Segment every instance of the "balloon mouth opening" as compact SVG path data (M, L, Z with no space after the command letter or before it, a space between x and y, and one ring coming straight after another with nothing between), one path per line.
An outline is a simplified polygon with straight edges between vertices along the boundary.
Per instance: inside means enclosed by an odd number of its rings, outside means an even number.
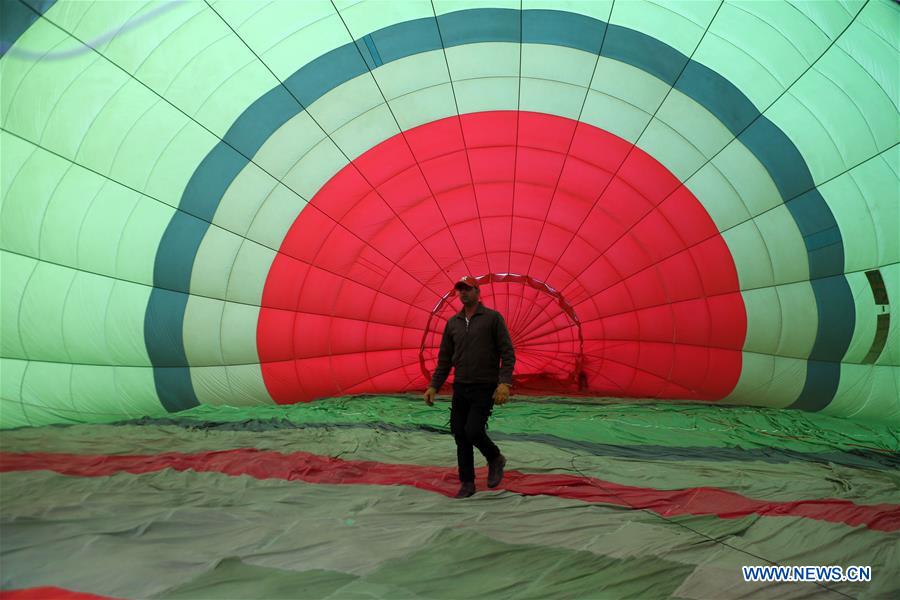
M571 393L586 392L588 388L587 375L584 371L584 341L580 319L572 306L560 292L548 284L531 276L511 273L489 273L474 278L480 287L503 283L527 286L551 298L551 302L557 305L570 322L570 327L575 330L574 347L569 360L569 368L561 373L535 369L514 373L513 384L518 391L553 392L565 391ZM437 327L440 322L440 312L445 311L457 291L477 289L458 282L440 298L430 312L419 347L419 360L420 370L426 381L431 379L433 367L436 361L435 341L439 341L440 332ZM510 333L515 347L520 347L519 332L511 328Z

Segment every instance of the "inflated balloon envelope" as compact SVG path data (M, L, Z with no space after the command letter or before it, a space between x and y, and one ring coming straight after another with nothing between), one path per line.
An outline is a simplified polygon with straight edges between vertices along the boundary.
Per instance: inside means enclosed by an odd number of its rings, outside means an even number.
M207 596L226 581L274 578L270 596L303 584L326 593L431 594L460 582L437 577L424 583L393 565L422 544L420 573L472 547L490 557L526 552L536 567L520 573L512 560L485 576L481 594L503 596L503 572L522 582L567 563L574 572L533 582L533 595L740 595L739 567L757 556L822 564L876 564L871 593L892 591L877 570L896 527L896 428L900 420L900 337L890 305L900 297L898 6L885 0L851 3L452 2L250 2L90 3L20 0L2 3L2 333L0 423L4 431L4 512L18 517L52 499L109 493L116 507L128 496L178 508L162 518L150 502L120 527L148 537L174 519L210 536L177 488L208 490L197 506L218 507L246 481L248 497L279 517L267 536L283 533L292 491L312 520L342 515L326 536L304 521L295 524L310 546L253 538L239 524L256 518L250 508L229 524L235 559L189 557L171 582L120 540L96 551L123 561L112 573L147 564L146 584L77 586L78 578L64 577L68 588L110 595L149 596L194 580ZM444 321L461 308L453 288L464 275L478 282L482 301L505 316L517 353L512 403L494 411L491 433L512 450L506 489L546 508L547 520L499 509L493 526L459 531L444 494L453 487L443 411L416 404L435 363ZM377 539L378 518L365 519L363 504L405 511L406 494L441 514L434 529L414 515L390 541ZM23 552L2 552L4 567L24 574L3 587L54 583L15 559L47 548L4 519L4 537ZM567 539L563 508L599 521ZM359 553L340 541L347 523L378 552ZM673 527L713 545L687 551ZM73 532L67 555L76 556L92 532ZM736 555L709 540L748 539ZM612 574L646 572L647 589ZM592 538L618 540L620 551L597 549ZM154 538L165 556L188 547ZM38 425L120 423L106 429ZM272 542L274 554L238 551ZM499 525L525 518L531 531ZM331 561L313 548L337 549ZM547 546L523 551L538 536Z

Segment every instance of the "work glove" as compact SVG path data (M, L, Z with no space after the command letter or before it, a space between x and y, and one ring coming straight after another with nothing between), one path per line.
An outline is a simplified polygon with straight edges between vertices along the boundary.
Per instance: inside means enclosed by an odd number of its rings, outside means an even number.
M424 398L425 402L428 406L433 406L437 391L434 387L428 387L424 394Z
M503 383L499 383L493 395L493 399L496 405L503 405L508 401L510 393L510 388L509 384Z

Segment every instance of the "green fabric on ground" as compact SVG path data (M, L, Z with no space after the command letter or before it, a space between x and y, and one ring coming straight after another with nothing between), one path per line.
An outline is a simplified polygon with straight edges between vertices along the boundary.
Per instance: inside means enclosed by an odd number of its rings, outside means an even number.
M212 569L186 584L165 592L157 597L174 600L189 599L206 600L210 598L281 598L314 599L324 598L357 578L344 573L314 569L307 571L292 571L245 564L237 558L227 558L216 564Z
M670 562L657 557L644 557L628 559L613 559L584 551L572 551L544 547L534 544L511 545L491 539L471 529L441 531L424 550L409 557L389 561L367 579L402 586L426 597L451 600L459 598L506 598L525 599L605 597L612 598L667 598L694 569L690 566Z
M638 457L593 456L538 442L523 442L494 436L510 460L509 468L529 473L563 473L588 476L621 484L662 489L676 489L708 486L731 490L753 498L784 501L821 498L843 498L864 504L896 502L900 479L899 471L862 469L826 463L737 461L660 460L653 451L640 459L640 446L634 447ZM435 430L390 431L377 428L314 427L260 431L203 430L197 431L175 426L140 426L78 425L80 426L22 429L4 434L4 450L16 452L51 452L81 454L155 454L173 450L189 453L250 447L287 453L301 451L347 459L401 464L455 466L455 444L449 435ZM484 464L479 456L475 464Z
M900 592L890 566L900 564L900 535L803 518L750 516L733 520L709 516L674 517L547 496L521 496L504 491L482 491L464 502L406 486L327 485L167 470L142 475L120 474L109 477L67 477L44 471L0 473L0 566L3 589L51 585L121 597L239 597L256 582L270 592L305 585L319 598L444 598L450 583L462 579L467 594L495 592L495 597L590 597L589 589L606 590L609 596L707 598L722 589L721 598L822 593L822 586L745 584L740 578L741 565L767 564L872 565L875 579L869 584L828 584L855 598L892 597ZM489 428L511 460L510 468L528 473L567 473L656 489L710 486L736 491L750 497L777 500L844 498L863 504L895 502L900 475L879 463L876 469L829 463L821 458L867 447L896 452L897 431L874 424L857 424L789 411L622 402L542 404L528 401L497 408ZM454 466L456 449L446 429L447 402L430 409L412 397L359 397L292 406L245 409L203 407L174 416L173 423L59 426L5 431L0 439L3 451L90 454L155 454L174 451L187 453L249 447L286 453L298 451L386 463ZM753 428L768 422L763 436Z
M514 399L509 404L495 409L490 428L498 432L546 434L570 440L604 440L608 443L628 445L759 448L768 447L810 452L826 449L850 450L864 448L900 452L900 429L875 422L856 422L815 413L759 408L713 405L694 403L611 401L563 403L559 400ZM176 417L200 421L235 422L251 420L284 419L297 423L344 423L377 422L400 425L425 425L433 427L446 427L449 416L449 404L444 397L433 407L426 407L418 396L358 396L327 399L305 404L243 408L203 406L177 413Z
M323 485L177 471L95 478L69 477L41 471L0 474L3 535L0 545L4 588L55 585L120 597L151 598L185 595L238 598L257 567L280 572L260 572L259 590L292 582L291 573L305 573L325 591L339 580L350 583L331 592L328 598L447 598L446 585L458 579L465 580L465 596L492 589L509 597L592 597L586 583L607 591L609 597L694 597L703 584L692 573L713 571L722 585L738 585L741 564L872 564L875 578L871 584L853 584L852 597L889 597L900 590L889 569L897 562L898 535L791 517L752 517L730 520L701 515L666 519L648 512L594 505L546 496L523 497L505 492L483 492L463 502L409 487ZM755 597L749 583L722 597ZM781 584L781 592L788 592L793 584Z

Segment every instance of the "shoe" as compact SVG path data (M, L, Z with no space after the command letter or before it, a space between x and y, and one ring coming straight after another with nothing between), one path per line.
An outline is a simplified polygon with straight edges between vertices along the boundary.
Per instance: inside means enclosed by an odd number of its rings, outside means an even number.
M475 494L476 490L474 482L462 482L458 492L454 498L460 499L469 497Z
M501 454L489 462L488 487L493 488L497 487L502 481L504 473L504 468L506 464L506 458Z

